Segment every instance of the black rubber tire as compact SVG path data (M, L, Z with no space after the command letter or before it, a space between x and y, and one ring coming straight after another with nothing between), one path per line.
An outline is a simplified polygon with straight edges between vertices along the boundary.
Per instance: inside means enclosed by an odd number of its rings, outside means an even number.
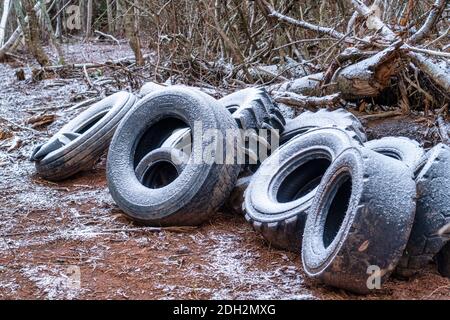
M38 147L34 150L30 160L35 161L37 173L44 178L51 181L58 181L66 179L83 170L90 169L93 165L107 149L115 131L119 123L136 102L136 98L133 94L126 92L118 92L96 103L73 119L67 124L45 144ZM63 145L63 140L66 140L67 144ZM68 139L69 136L73 137L73 140Z
M139 92L139 97L143 97L151 93L161 90L165 89L166 87L156 83L152 82L146 82L148 83L144 83Z
M265 89L261 88L247 88L228 95L219 100L220 103L232 113L240 128L245 130L252 129L271 129L278 130L280 135L283 132L286 122L276 103L272 99Z
M364 128L358 118L351 113L343 109L338 109L333 111L329 111L325 109L322 109L316 112L305 111L296 118L287 121L284 132L281 136L281 144L285 143L294 137L305 133L312 129L322 127L336 127L345 130L351 137L360 142L363 143L367 141L367 139Z
M189 156L182 151L174 148L158 148L148 154L140 161L135 170L136 176L141 183L149 187L154 187L155 185L154 180L158 178L161 180L166 181L165 185L169 184L174 180L173 177L180 176L189 160ZM165 170L161 165L164 164L170 164L171 170ZM159 165L159 168L154 168L150 173L148 169ZM147 182L143 181L147 179ZM176 176L173 174L176 173Z
M150 189L141 184L136 177L135 168L145 155L157 148L170 136L171 130L180 126L179 121L192 129L195 123L201 121L203 125L199 129L200 138L207 136L210 129L219 130L224 137L231 134L239 135L237 125L227 110L213 98L199 91L182 87L174 86L146 96L130 111L120 125L112 141L107 161L107 175L109 189L113 198L120 208L132 219L153 226L197 225L209 220L228 197L237 180L240 169L240 165L215 163L220 155L225 159L226 150L212 154L212 161L203 161L203 151L210 146L223 146L223 139L213 135L210 139L193 139L192 155L184 170L177 179L170 184L160 189Z
M447 242L444 247L440 250L436 257L436 262L438 266L438 270L441 275L445 277L450 278L450 241L447 241Z
M358 144L342 130L334 128L319 128L297 137L281 147L265 161L254 175L244 197L244 210L246 214L246 218L257 232L261 233L270 245L276 248L299 252L306 216L315 194L315 188L319 183L321 177L335 158L345 150Z
M243 170L250 174L255 172L263 161L276 149L278 148L280 135L284 130L286 122L278 106L272 99L265 89L261 88L247 88L228 95L218 101L230 112L237 123L240 129L243 129L242 152L245 156ZM267 129L266 138L257 131L261 129ZM255 138L257 143L253 144L248 141ZM263 145L266 150L263 153L260 149Z
M430 263L438 252L441 250L447 240L438 235L438 231L448 223L450 223L450 212L449 208L450 202L450 148L440 143L432 149L427 155L427 161L420 169L416 177L417 193L417 206L414 224L409 241L404 254L398 267L396 273L402 276L407 277L411 276L418 272Z
M394 269L401 257L408 241L414 218L416 189L411 170L401 162L382 155L366 148L355 148L347 150L336 159L324 176L318 189L306 221L302 247L302 260L306 274L326 284L358 293L370 293L367 283L369 279L368 266L376 266L380 268L380 283L383 283Z
M425 153L423 149L417 141L404 137L385 137L383 138L369 141L365 143L365 147L366 147L374 151L401 161L410 168L415 171L418 166L420 165L422 160Z

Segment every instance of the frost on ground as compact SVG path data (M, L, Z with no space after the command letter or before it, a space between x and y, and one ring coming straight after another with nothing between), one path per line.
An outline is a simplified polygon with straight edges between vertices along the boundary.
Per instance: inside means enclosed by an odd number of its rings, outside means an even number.
M33 164L27 160L34 146L44 141L81 110L68 110L69 106L79 101L79 95L89 89L82 79L65 79L54 86L54 78L38 82L16 82L14 67L0 63L0 116L24 126L30 116L47 112L56 113L58 119L48 127L40 128L37 132L15 128L9 129L11 136L0 141L0 299L257 299L280 299L361 298L318 285L304 276L298 254L279 251L269 248L247 223L243 217L223 214L209 224L185 230L149 230L127 220L113 202L106 185L104 157L93 169L62 183L49 183L36 176ZM449 298L449 282L430 271L409 282L393 279L385 290L367 297L372 299L387 298ZM103 61L108 55L129 56L130 52L122 52L115 47L87 46L83 48L75 47L67 50L70 63L88 61ZM21 141L18 147L11 149L17 138ZM87 53L88 57L77 57L81 52ZM4 122L0 122L0 129L4 128ZM418 134L415 128L411 134Z
M40 265L36 266L26 267L21 269L21 274L35 284L37 288L37 294L43 294L45 298L53 300L58 299L76 299L81 292L81 275L78 267L74 266L70 266L66 268L56 267L51 267Z

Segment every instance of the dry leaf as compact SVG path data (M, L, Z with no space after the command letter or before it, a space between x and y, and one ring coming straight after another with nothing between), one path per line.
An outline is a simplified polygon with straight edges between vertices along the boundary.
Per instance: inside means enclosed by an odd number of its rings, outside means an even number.
M34 116L30 118L27 120L27 124L32 124L32 128L36 128L49 125L55 121L56 117L54 114L50 114L48 115L44 115Z

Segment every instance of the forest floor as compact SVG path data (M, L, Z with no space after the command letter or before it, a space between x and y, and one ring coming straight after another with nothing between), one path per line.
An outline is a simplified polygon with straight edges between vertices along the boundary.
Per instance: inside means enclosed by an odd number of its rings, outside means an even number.
M73 105L79 95L88 90L86 82L82 77L64 79L55 86L55 78L36 82L15 80L16 64L0 64L0 116L23 126L30 117L42 114L42 107L57 115L56 121L38 132L16 128L7 139L0 140L0 299L7 299L349 299L450 299L450 280L439 276L432 265L417 276L408 280L392 279L381 289L367 296L357 296L316 284L304 275L298 254L275 250L267 246L242 217L219 212L217 219L198 228L155 231L136 226L123 215L113 201L106 186L104 157L94 168L62 183L55 184L44 181L35 174L34 165L27 159L34 145L44 141L79 111L63 107ZM369 137L374 138L390 135L406 135L428 144L426 120L415 116L407 116L366 122ZM68 63L102 61L132 54L113 45L71 45L65 48ZM22 66L29 78L29 67Z

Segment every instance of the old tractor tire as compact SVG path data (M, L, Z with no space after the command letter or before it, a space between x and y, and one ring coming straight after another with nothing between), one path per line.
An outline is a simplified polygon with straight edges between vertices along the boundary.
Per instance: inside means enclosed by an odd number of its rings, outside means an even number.
M414 171L420 164L422 160L425 153L423 149L418 142L405 137L385 137L383 138L369 141L365 143L365 147L382 154L401 161L410 168Z
M411 170L401 162L382 155L366 148L353 148L345 151L335 160L324 176L318 189L306 222L302 247L302 260L306 274L328 285L359 293L367 293L377 287L377 282L369 283L371 272L378 277L380 286L388 278L400 259L408 241L414 218L416 189Z
M243 170L248 174L254 173L260 165L274 150L278 148L280 135L284 130L286 122L278 106L272 99L265 89L261 88L247 88L228 95L218 101L232 114L242 132L241 152L244 158L242 162L244 162ZM260 129L266 129L265 134L258 134ZM261 147L265 149L262 153Z
M270 245L276 248L299 252L301 245L303 230L307 215L321 178L335 158L345 150L358 144L342 130L334 128L322 128L309 131L307 134L295 138L281 147L265 161L254 175L245 194L244 207L246 218L257 232L261 233Z
M338 109L333 111L329 111L325 109L322 109L316 112L305 111L297 117L287 121L284 132L281 136L281 144L285 143L294 137L305 133L314 128L327 127L336 127L345 130L350 136L358 141L363 143L367 141L367 139L364 128L359 120L351 113L343 109Z
M445 244L447 240L438 235L438 231L448 223L450 223L450 212L449 208L450 200L450 148L443 144L439 144L432 149L427 155L427 160L423 166L417 169L416 183L417 187L417 206L414 224L409 241L404 254L398 267L396 273L402 276L407 277L412 276L429 264Z
M90 169L93 165L101 156L109 146L110 142L119 123L136 102L136 97L130 93L124 92L118 92L96 103L80 114L67 124L46 143L36 148L31 156L31 160L35 162L37 173L44 178L51 181L58 181L66 179L83 170Z
M237 122L239 127L244 130L253 129L267 129L278 130L280 134L283 132L286 122L277 105L272 99L265 89L261 88L247 88L228 95L219 100L219 101L233 116Z
M167 89L155 92L146 96L131 110L120 124L111 144L107 162L107 175L109 189L113 198L118 205L130 218L148 225L159 226L182 226L197 225L210 220L231 192L237 180L240 168L235 162L223 163L222 159L226 159L226 150L224 137L231 134L239 135L237 125L227 110L213 98L199 91L182 87L174 86ZM135 169L143 158L152 151L160 147L175 130L188 127L200 136L193 138L191 158L179 176L168 185L155 189L143 185L136 176ZM210 152L208 158L204 158L203 152L212 146L216 152ZM211 129L217 130L220 134L211 135ZM203 123L200 127L194 128L199 122Z

